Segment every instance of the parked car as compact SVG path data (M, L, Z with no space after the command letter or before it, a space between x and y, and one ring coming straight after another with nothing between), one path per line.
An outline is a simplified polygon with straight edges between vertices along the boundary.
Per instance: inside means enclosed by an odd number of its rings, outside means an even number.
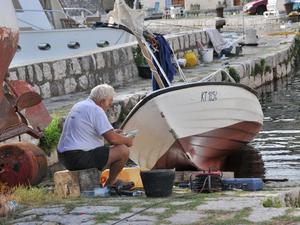
M245 13L254 14L263 15L263 14L267 9L266 4L267 6L268 0L255 0L253 1L252 1L244 5L243 10Z

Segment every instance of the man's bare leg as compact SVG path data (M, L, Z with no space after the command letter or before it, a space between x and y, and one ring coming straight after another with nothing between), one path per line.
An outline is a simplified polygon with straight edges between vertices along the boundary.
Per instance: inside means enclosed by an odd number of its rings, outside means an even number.
M116 184L117 180L116 178L121 171L123 169L129 158L129 148L125 145L115 145L117 146L110 147L109 157L108 161L106 165L110 165L110 170L108 178L104 186Z

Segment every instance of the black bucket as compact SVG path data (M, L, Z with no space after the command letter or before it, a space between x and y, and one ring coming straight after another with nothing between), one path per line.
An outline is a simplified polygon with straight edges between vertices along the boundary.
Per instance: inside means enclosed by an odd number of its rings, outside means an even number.
M146 196L149 197L166 197L171 195L175 178L175 169L165 169L163 170L148 170L140 171L140 174L144 188Z

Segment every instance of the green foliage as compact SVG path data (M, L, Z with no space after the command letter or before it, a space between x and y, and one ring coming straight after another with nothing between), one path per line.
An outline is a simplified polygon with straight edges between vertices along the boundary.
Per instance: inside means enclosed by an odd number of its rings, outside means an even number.
M193 11L191 11L189 12L186 13L189 14L195 15L199 14L199 12Z
M264 67L266 62L265 58L262 58L260 62L261 66Z
M61 131L59 127L58 128L59 122L59 118L57 117L58 118L54 118L48 126L48 127L45 128L43 132L44 132L44 136L40 139L40 142L39 147L44 151L46 155L50 155L54 147L56 147L59 141L59 139L61 135Z
M226 72L222 70L221 73L222 77L222 81L226 81L227 77L227 76Z
M267 197L269 198L263 201L263 206L266 207L270 207L281 208L282 206L280 203L279 198L275 197L273 202L273 198L271 197Z
M271 66L267 65L265 68L265 72L269 72L270 74L271 70Z
M255 63L255 67L253 68L252 66L251 72L251 76L256 76L258 74L264 75L265 70L266 72L265 65L266 61L263 57L263 59L261 59L260 64ZM270 70L271 72L271 67Z
M146 61L145 57L144 57L140 47L139 44L137 47L133 47L133 54L135 59L135 63L137 67L141 66L145 64L146 64L147 61Z
M239 74L238 74L236 69L233 67L227 67L227 68L229 71L229 75L234 79L236 83L239 83L240 82L240 78Z
M239 83L240 82L240 78L239 74L238 74L236 69L233 67L228 67L230 66L226 67L228 69L229 73L230 76L234 79L236 83ZM226 81L231 82L230 79L229 80L225 71L221 71L222 79L222 81Z
M127 109L124 105L123 107L122 105L121 110L120 116L118 122L122 123L126 118L130 111L131 110Z

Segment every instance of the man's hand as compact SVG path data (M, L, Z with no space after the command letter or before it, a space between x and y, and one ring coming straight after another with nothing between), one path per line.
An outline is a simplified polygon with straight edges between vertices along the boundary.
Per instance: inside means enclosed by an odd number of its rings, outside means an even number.
M121 145L123 144L127 146L127 147L131 147L133 144L133 138L130 136L122 136L117 133L113 130L110 130L101 135L103 135L103 136L110 144L115 145Z
M133 138L134 137L130 136L125 137L128 139L128 144L124 144L128 147L131 147L133 144Z
M116 129L113 131L118 134L122 133L123 131L124 130Z

